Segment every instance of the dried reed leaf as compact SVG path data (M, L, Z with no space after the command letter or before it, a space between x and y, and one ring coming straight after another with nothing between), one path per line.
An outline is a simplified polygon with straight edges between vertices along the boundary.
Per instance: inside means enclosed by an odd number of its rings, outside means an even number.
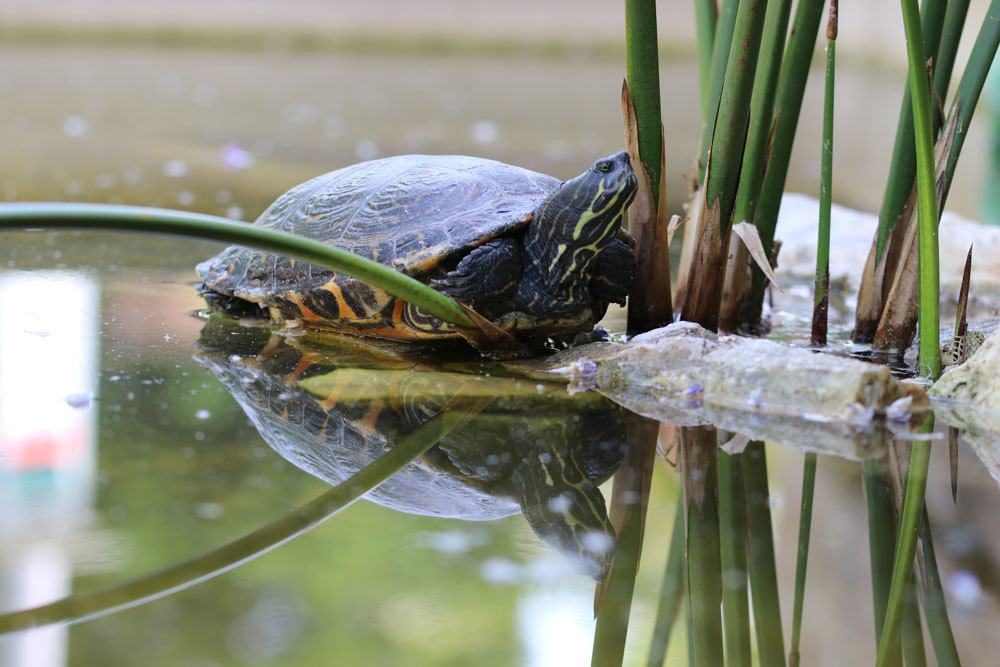
M667 242L669 246L672 242L673 237L676 231L681 225L690 221L690 217L681 218L680 216L675 214L670 217L667 229Z
M770 264L767 254L764 249L756 226L745 221L733 225L733 231L743 242L749 252L751 257L772 285L780 291L784 291L777 282L773 269Z
M900 246L900 260L892 280L892 285L885 299L885 304L873 342L873 348L884 350L901 350L909 347L916 333L917 320L919 273L917 250L918 231L916 221L916 207L908 202L904 215L898 226L906 224L905 235ZM941 199L946 183L947 158L955 138L958 126L958 115L953 113L935 147L937 201ZM909 198L915 198L912 191Z

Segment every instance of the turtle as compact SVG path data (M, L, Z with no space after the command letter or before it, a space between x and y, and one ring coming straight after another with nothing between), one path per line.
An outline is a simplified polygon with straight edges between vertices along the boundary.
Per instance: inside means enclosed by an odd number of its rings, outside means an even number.
M537 382L419 370L401 365L344 366L341 359L320 349L304 347L301 337L283 337L264 327L250 327L217 316L204 325L195 360L214 373L239 404L271 448L298 468L329 483L337 485L391 449L395 443L445 410L460 410L478 396L479 408L427 452L364 496L371 502L405 513L483 522L522 513L538 536L568 558L578 572L598 578L605 574L613 556L616 539L599 486L613 474L625 454L627 434L623 409L594 393L569 398L561 384L546 388ZM482 408L484 395L490 403Z
M637 272L634 242L622 226L623 215L636 193L637 182L627 151L598 160L580 176L562 183L554 177L488 159L457 155L404 155L363 162L322 175L290 189L265 210L253 224L297 234L342 248L424 281L470 307L520 339L587 332L603 317L610 303L624 305ZM202 279L199 289L209 305L232 315L257 315L318 329L409 341L456 338L461 334L452 326L406 302L355 279L297 260L233 245L196 267Z

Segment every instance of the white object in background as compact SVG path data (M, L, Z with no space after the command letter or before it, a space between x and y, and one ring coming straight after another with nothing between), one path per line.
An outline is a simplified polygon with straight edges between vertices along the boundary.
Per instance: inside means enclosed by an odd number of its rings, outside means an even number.
M88 526L91 512L96 462L96 369L99 345L99 290L95 279L76 273L49 271L0 273L0 585L0 610L6 611L40 605L70 594L74 567L67 547L72 537ZM55 667L67 662L68 628L52 627L0 638L0 664L16 667Z

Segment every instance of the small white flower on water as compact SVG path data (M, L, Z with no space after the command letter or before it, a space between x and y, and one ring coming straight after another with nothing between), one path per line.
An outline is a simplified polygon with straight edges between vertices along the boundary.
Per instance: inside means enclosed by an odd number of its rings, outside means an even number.
M476 143L483 144L490 144L497 141L499 133L497 124L494 121L482 120L476 122L472 125L471 132L473 138Z
M195 412L196 418L200 420L204 420L208 419L211 415L210 411L206 409L201 409Z
M374 141L368 140L362 140L355 148L355 156L361 160L370 160L378 157L380 151L378 146Z
M239 143L231 142L224 145L221 152L221 157L223 165L229 170L234 171L238 171L246 169L253 165L255 160L253 155Z
M232 219L239 220L243 218L244 212L240 206L236 205L232 205L227 208L225 212L226 217Z
M73 116L69 116L64 119L62 128L65 136L72 138L77 138L83 136L88 131L89 125L85 119L75 115Z
M162 171L164 175L170 178L181 178L187 175L189 171L188 165L185 161L178 159L172 159L163 164Z

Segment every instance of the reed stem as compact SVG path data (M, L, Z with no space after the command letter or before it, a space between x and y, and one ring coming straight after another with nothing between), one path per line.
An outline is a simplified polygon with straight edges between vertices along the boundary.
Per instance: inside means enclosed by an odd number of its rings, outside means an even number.
M935 175L934 144L930 105L930 93L925 66L926 61L917 0L901 0L908 55L909 86L913 108L914 131L917 161L917 188L919 295L919 366L921 374L933 380L940 375L941 367L939 334L939 267L937 230L938 210Z
M684 597L685 543L684 509L683 498L678 498L668 555L660 591L660 595L651 643L647 661L647 667L661 667L665 661L673 628Z
M715 0L695 0L695 14L699 73L700 115L702 124L707 125L710 100L709 90L712 70L712 57L718 12Z
M829 294L829 264L832 198L835 78L836 42L838 27L838 0L830 0L827 33L823 127L817 252L811 336L811 343L816 346L823 346L827 345Z
M626 77L634 106L638 128L638 141L641 160L650 178L654 203L659 203L663 143L660 96L656 8L656 0L625 0Z
M789 659L789 666L798 667L800 660L801 623L803 614L805 586L808 560L815 481L817 462L817 455L813 453L807 453L804 460L802 490L795 583L795 590Z
M747 526L745 504L740 461L741 454L730 455L720 450L717 460L719 483L720 545L722 581L723 624L726 664L731 667L750 667L752 663L751 652L751 630L747 584L747 545L746 540Z
M173 210L133 206L69 203L20 203L0 205L0 231L33 228L69 229L88 229L165 234L244 245L297 258L336 272L349 275L411 303L446 322L465 328L476 328L475 324L456 302L430 287L400 272L344 250L296 235L214 216Z
M906 600L906 590L911 582L914 560L924 507L924 494L926 487L931 444L927 441L915 441L911 445L902 510L900 514L900 524L894 557L891 584L883 629L879 640L876 667L884 667L891 664L890 657L899 638ZM933 431L934 419L932 415L927 417L919 429L923 434ZM911 3L914 16L916 11L915 1Z
M800 0L797 5L795 16L783 58L775 105L773 140L754 218L764 250L773 257L775 227L789 168L791 153L814 48L825 4L823 0ZM754 321L760 318L767 280L763 272L754 266L752 290L748 302L747 313Z

